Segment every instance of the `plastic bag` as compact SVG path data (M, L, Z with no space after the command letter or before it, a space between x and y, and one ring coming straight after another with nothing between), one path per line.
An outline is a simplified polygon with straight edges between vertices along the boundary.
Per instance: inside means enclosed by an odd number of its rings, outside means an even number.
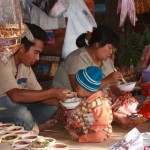
M58 0L60 1L57 1L51 10L49 14L50 17L59 17L63 15L63 14L67 9L63 4L61 1L62 0Z
M69 54L73 51L77 49L76 42L76 40L79 35L88 31L92 32L93 28L93 27L97 27L97 25L94 18L87 7L83 0L72 0L66 14L68 18L67 27L64 42L62 53L62 57L65 59L68 55Z

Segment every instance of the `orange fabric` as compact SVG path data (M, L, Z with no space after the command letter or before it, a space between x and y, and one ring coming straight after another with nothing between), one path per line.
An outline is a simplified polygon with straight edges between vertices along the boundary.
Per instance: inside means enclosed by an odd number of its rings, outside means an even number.
M80 136L79 141L80 142L82 143L87 142L102 142L107 139L109 138L109 136L106 132L101 130L101 131L96 132L88 134L87 134Z
M86 131L88 132L80 136L79 141L80 142L101 142L107 139L112 131L111 123L112 121L112 112L108 100L101 97L101 93L102 92L98 91L82 102L81 103L76 110L77 112L75 112L75 116L79 115L79 118L75 117L71 123L72 124L77 127L82 127ZM92 124L88 127L87 123L83 116L91 113L93 114L93 119ZM90 106L92 106L92 102L96 101L96 99L98 99L100 103L100 105L98 105L90 110ZM80 110L83 112L79 112ZM75 119L76 118L78 119Z
M101 97L101 91L99 91L93 94L88 98L84 100L86 103L90 103L94 101L96 98Z
M102 101L102 105L101 108L98 107L93 110L93 114L95 121L94 120L92 127L91 125L90 129L95 131L96 132L100 131L98 130L102 130L102 129L107 127L108 125L108 123L111 119L112 121L112 116L111 112L110 107L106 106L105 101Z

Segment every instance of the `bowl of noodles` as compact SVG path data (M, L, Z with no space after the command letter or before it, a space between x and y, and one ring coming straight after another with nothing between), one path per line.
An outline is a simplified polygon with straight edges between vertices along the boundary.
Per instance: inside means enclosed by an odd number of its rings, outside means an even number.
M120 84L116 86L122 91L127 92L128 92L132 91L135 87L136 83L137 82L130 82L126 84Z
M62 102L61 100L60 102L64 108L65 107L67 109L73 109L77 107L80 103L81 102L81 98L78 98L77 97L68 99L67 100Z

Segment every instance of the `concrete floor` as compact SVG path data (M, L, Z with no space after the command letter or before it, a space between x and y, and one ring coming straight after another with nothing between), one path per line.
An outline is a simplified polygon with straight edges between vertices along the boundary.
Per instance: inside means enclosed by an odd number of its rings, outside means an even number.
M72 141L70 137L66 131L63 127L62 125L58 124L56 126L50 129L40 133L40 135L51 137L56 139L56 142L60 143L64 143L70 146L68 147L71 148L77 148L73 150L108 150L108 148L112 146L115 143L122 139L131 129L122 129L117 125L113 125L113 132L110 138L102 143L80 143L76 141ZM148 122L142 123L137 126L137 128L141 133L144 132L150 132L150 119Z

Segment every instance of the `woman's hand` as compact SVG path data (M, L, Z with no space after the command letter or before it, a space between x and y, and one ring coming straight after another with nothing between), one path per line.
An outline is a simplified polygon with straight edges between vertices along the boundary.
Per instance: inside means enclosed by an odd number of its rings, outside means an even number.
M122 95L122 93L119 88L115 85L114 85L110 86L111 93L112 92L115 96L117 98Z
M122 77L122 73L118 72L114 72L112 73L105 78L104 80L108 80L106 81L110 84L115 84L120 80L121 80L123 76Z

